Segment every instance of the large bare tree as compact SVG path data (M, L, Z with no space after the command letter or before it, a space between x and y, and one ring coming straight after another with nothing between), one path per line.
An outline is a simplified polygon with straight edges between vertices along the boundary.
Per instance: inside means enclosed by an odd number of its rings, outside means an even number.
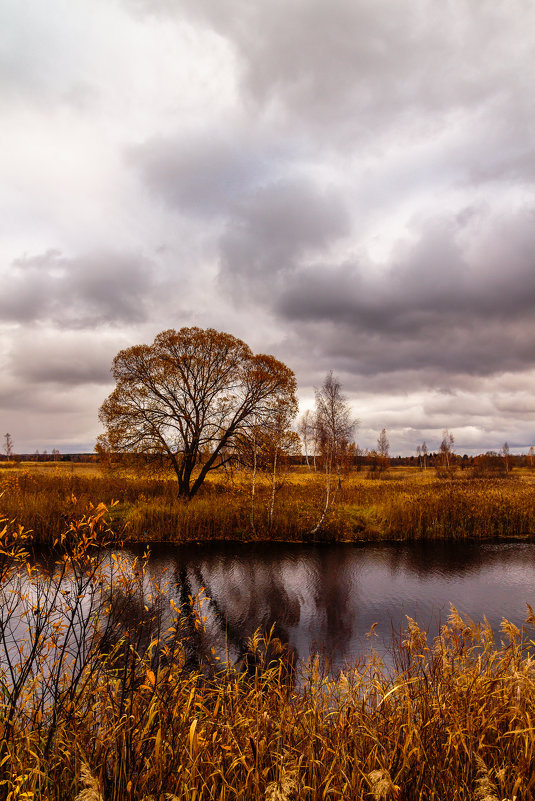
M254 355L245 343L229 334L210 329L193 327L159 333L152 345L139 345L121 351L114 360L112 371L117 384L115 389L100 408L99 418L107 429L100 441L114 452L133 452L151 457L162 456L171 464L177 476L179 496L193 498L208 473L232 457L234 450L250 428L272 420L274 413L284 406L294 415L296 407L296 383L293 371L270 355Z

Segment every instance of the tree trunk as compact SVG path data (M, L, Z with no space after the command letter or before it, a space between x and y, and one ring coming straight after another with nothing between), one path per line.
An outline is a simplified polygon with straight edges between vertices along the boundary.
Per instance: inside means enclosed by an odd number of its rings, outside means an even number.
M324 509L318 522L310 532L311 535L315 535L320 529L324 521L328 511L330 505L331 493L331 481L332 463L330 457L326 464L326 475L327 479L326 486L326 492Z
M257 465L256 446L256 428L253 435L253 471L252 475L251 496L250 524L252 533L255 534L255 502L256 480Z
M277 461L278 450L276 446L275 450L273 467L272 480L272 488L270 509L269 518L269 529L271 530L272 526L273 516L275 497L276 475Z

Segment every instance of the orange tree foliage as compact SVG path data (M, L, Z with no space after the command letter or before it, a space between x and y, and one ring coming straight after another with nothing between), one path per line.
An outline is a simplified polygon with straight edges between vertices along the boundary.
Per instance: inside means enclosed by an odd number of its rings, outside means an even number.
M115 358L112 370L117 386L101 407L99 417L107 430L99 441L113 452L143 454L147 459L162 457L171 464L177 476L180 497L190 498L195 495L208 473L232 457L237 447L253 426L269 425L275 413L285 407L289 421L297 410L295 375L286 365L269 355L254 355L245 343L229 334L210 329L193 327L159 333L152 345L139 345L121 351Z

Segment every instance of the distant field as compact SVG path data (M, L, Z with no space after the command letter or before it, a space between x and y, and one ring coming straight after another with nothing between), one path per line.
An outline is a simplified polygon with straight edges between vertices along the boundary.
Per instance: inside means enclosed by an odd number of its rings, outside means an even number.
M177 498L177 484L173 476L153 477L124 470L105 472L96 463L30 462L0 469L0 515L17 521L34 532L35 540L46 543L58 537L72 518L102 502L110 506L110 524L115 536L127 541L184 541L217 539L305 541L357 541L450 538L528 537L535 533L535 471L526 468L516 469L506 477L475 477L471 470L457 470L445 476L431 470L396 466L383 473L351 472L342 477L341 489L332 477L330 502L324 520L326 476L299 466L277 477L274 486L270 474L257 475L253 499L250 471L213 472L194 499L188 502Z
M52 471L56 471L62 474L75 472L85 476L94 476L101 475L101 470L98 464L87 462L65 462L61 461L55 462L41 462L30 461L19 463L12 469L18 471L30 471L37 474L48 474Z

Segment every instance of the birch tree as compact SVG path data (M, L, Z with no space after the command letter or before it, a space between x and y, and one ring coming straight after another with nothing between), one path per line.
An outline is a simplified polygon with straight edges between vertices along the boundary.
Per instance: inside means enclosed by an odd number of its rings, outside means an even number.
M454 436L447 429L443 431L443 437L442 441L440 445L440 451L443 468L449 469L452 463Z
M4 435L4 452L8 460L12 459L13 453L13 440L9 432Z
M314 528L312 533L316 532L322 525L330 505L332 492L331 479L334 472L337 476L339 489L341 485L341 468L343 456L352 438L357 422L352 416L350 407L342 391L341 385L330 370L322 385L315 393L315 425L319 442L326 479L326 489L324 510L318 523Z

